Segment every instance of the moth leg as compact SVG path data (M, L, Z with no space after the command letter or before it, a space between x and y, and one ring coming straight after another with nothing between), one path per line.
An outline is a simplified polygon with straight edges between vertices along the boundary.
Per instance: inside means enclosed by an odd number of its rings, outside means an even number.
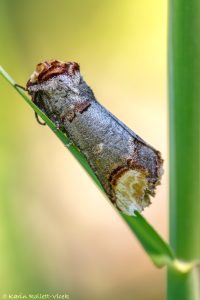
M46 123L45 122L41 122L37 113L35 111L35 117L37 121L40 125L46 125ZM24 87L16 83L15 84L14 83L15 87L21 88L22 90L26 91L28 90ZM32 97L32 101L35 103L36 96L35 92Z
M24 87L16 83L15 82L14 86L19 88L25 91L27 91L27 88Z
M44 126L45 124L46 126L46 123L41 121L40 120L38 115L36 111L35 113L35 117L37 121L39 124ZM36 92L32 94L32 100L35 105L36 103Z
M44 125L42 126L46 125L46 123L41 121L40 120L38 115L35 111L35 117L37 121L40 125Z

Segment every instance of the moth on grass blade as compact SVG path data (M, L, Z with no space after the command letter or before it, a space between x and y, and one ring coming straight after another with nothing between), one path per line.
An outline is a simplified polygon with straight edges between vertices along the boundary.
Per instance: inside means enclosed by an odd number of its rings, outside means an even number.
M74 62L64 62L56 60L50 60L39 64L27 83L27 90L35 104L54 122L59 129L65 133L83 154L99 180L109 198L112 202L119 210L128 215L134 215L135 210L141 212L144 208L150 204L150 196L154 196L156 187L160 182L163 171L162 167L163 163L160 152L149 145L112 114L97 101L91 89L84 80L80 73L79 65Z

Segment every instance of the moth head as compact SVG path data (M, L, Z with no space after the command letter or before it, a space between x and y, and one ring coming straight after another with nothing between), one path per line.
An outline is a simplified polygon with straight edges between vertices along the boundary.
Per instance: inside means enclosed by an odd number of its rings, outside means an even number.
M59 82L62 74L64 76L69 80L67 81L72 82L77 82L77 78L80 78L80 69L78 63L74 62L65 62L57 60L50 60L37 64L35 70L30 77L30 78L27 83L27 89L29 92L33 91L39 86L44 84L46 86L50 79L55 79L55 83L59 75Z

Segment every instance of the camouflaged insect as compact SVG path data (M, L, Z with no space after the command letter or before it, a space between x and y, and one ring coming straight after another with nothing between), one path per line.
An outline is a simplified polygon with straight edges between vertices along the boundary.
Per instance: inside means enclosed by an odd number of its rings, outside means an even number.
M160 183L163 161L159 152L149 145L124 124L113 115L97 101L91 89L83 79L80 72L78 63L70 62L66 63L61 61L51 60L39 64L27 83L27 89L35 104L65 133L84 155L103 187L110 200L119 210L128 215L134 215L134 211L141 211L150 204L150 196L154 196L156 187Z

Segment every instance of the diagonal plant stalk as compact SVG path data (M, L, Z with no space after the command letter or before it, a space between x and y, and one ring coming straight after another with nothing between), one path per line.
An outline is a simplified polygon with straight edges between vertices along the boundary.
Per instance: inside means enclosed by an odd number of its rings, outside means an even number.
M126 214L120 213L120 214L131 230L136 236L146 252L152 260L154 264L158 267L162 267L166 265L171 267L181 274L185 274L194 266L194 262L184 262L180 261L175 257L171 248L160 236L153 228L145 219L140 213L136 212L134 217L125 215ZM24 99L34 110L45 122L62 142L69 150L95 182L102 192L103 189L100 183L82 154L70 141L70 139L61 131L57 129L55 124L32 102L24 91L20 88L15 85L15 82L5 70L0 66L0 73L17 91Z
M170 242L178 257L184 260L189 260L200 259L200 0L169 0L169 103L170 125ZM168 276L168 300L173 300L177 299L186 300L195 300L200 299L200 283L194 270L186 274L181 276L174 271L169 271Z

